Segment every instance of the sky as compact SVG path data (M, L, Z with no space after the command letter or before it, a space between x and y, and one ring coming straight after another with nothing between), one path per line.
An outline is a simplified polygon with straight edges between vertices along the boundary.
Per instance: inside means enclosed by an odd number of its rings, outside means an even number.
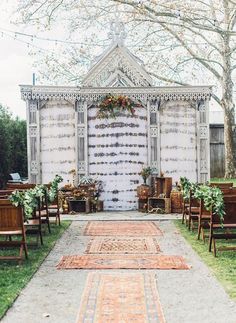
M1 32L5 29L16 31L20 31L20 27L10 23L12 18L11 13L15 6L17 1L13 0L0 2L0 72L0 103L5 106L9 107L14 116L18 116L22 119L26 119L26 104L21 98L19 84L32 84L32 75L33 71L32 67L33 59L28 54L29 49L26 44L24 44L5 35L6 34Z
M32 84L33 74L35 72L33 67L34 59L29 53L31 46L27 45L27 43L34 44L31 39L17 36L15 38L15 34L10 32L6 32L6 30L29 33L27 34L37 34L37 31L31 26L16 25L10 21L14 20L12 13L16 9L18 0L1 0L0 3L0 103L3 105L8 107L14 116L18 116L22 119L26 119L26 103L21 98L19 85L23 84L27 85ZM219 108L215 109L212 110L219 110L209 116L213 123L214 122L218 123L222 118L222 113ZM54 35L57 35L57 31L53 30L48 34L42 36L53 38ZM51 44L44 42L38 44L47 50ZM22 43L22 39L26 41L26 43ZM62 29L59 34L63 34Z

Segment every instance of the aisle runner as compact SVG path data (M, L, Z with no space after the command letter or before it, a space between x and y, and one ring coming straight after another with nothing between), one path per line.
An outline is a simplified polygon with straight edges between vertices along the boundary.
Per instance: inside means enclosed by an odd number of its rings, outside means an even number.
M124 322L129 322L142 323L146 322L153 323L165 323L165 320L160 302L155 279L153 274L147 273L133 273L125 274L121 273L111 274L107 274L89 273L81 303L79 314L76 323L89 322L103 323L110 322L117 323Z
M162 235L161 230L157 227L155 223L148 221L89 221L84 231L84 235L99 236L131 236L136 235L141 236L151 236Z
M155 253L160 252L160 248L158 244L156 239L151 237L122 237L118 238L112 237L95 237L90 241L86 250L86 253L92 254L96 253L97 254L101 253L104 254L133 254L140 253L138 254L146 253L144 254L151 253Z
M63 256L60 262L57 266L58 269L189 269L189 267L181 256L175 256L153 255L81 255L83 256L75 255L70 256Z

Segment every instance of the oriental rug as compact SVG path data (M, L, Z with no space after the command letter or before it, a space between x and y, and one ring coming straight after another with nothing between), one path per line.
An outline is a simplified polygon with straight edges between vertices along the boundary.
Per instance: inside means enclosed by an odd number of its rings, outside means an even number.
M154 254L160 252L160 248L158 244L156 239L152 237L118 237L120 238L112 237L95 237L90 241L86 250L86 253L98 254L102 253L103 254L136 254L136 253L140 254L144 253L147 254L151 253Z
M110 322L115 323L131 323L129 322L142 323L148 322L151 323L165 323L165 319L159 297L155 279L153 273L136 273L122 274L124 273L109 274L89 273L82 298L79 312L76 323L92 322L101 323L106 323Z
M189 269L189 267L181 256L153 255L116 255L98 255L77 255L63 256L57 266L58 269Z
M154 222L146 221L89 221L84 231L84 235L93 236L132 236L136 235L141 236L151 236L162 235L161 231Z

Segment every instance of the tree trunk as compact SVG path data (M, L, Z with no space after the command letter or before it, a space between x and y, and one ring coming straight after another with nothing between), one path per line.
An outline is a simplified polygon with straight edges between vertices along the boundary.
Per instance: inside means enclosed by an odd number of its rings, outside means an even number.
M234 126L233 115L234 115L231 109L225 107L224 112L224 133L225 153L225 178L234 178L236 174L235 175L234 156L234 152L233 148L234 146L233 139L233 124Z

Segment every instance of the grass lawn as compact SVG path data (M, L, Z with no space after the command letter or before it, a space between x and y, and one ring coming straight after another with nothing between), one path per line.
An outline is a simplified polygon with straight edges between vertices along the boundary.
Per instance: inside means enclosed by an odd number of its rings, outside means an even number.
M29 259L21 263L23 264L19 266L17 262L13 261L9 262L0 261L0 319L11 306L14 301L24 287L32 277L55 244L64 231L68 228L71 222L67 221L62 221L60 226L51 225L51 229L52 233L44 235L43 238L44 245L40 247L28 247ZM3 254L4 250L0 252ZM4 251L8 253L11 251Z
M226 183L229 182L233 182L235 187L236 185L236 178L232 179L217 178L211 178L210 182L211 180L211 182L224 183L222 182Z
M193 233L188 231L186 227L181 223L181 220L174 220L175 224L180 231L183 236L190 244L195 251L201 258L214 274L217 278L222 284L226 291L235 302L236 300L236 251L225 251L217 252L217 257L213 257L213 253L208 252L208 244L206 241L205 245L202 240L198 241L196 237L196 232ZM225 242L220 240L216 242L216 246L230 245L234 245L236 248L236 242L232 240L233 241Z

